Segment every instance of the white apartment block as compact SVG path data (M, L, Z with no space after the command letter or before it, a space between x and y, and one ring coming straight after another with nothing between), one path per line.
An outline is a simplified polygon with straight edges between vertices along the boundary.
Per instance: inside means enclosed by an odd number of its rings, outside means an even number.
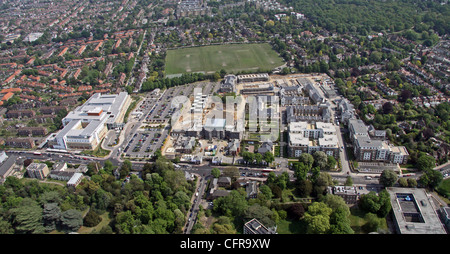
M330 123L318 122L312 124L305 122L290 122L289 125L289 141L288 143L289 149L288 149L290 157L300 157L301 154L306 152L307 153L312 154L316 151L323 151L328 155L333 156L338 159L339 155L339 148L338 139L336 135L336 130L334 125Z

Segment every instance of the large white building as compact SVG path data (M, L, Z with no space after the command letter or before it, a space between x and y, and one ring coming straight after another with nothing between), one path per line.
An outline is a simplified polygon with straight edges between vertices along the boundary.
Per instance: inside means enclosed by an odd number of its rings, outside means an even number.
M316 151L322 151L331 156L338 158L339 154L339 148L338 139L336 134L336 130L335 126L331 123L317 122L313 124L301 121L303 122L289 122L289 141L288 143L289 147L288 151L290 157L300 157L301 154L306 152L307 153L312 154Z
M58 149L93 149L98 146L105 135L108 129L112 129L120 126L124 119L125 113L131 101L130 97L125 91L118 94L105 94L97 93L93 95L81 106L70 112L62 121L64 128L49 140L49 146Z

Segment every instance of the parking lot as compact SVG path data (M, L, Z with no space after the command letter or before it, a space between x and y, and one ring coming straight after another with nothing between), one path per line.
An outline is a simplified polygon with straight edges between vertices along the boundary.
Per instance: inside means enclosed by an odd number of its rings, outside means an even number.
M152 101L147 102L149 103L143 103L145 106L152 105L147 114L145 114L145 121L150 123L167 124L172 114L174 109L171 108L172 99L178 96L184 96L189 97L193 92L195 87L202 88L202 94L212 94L218 90L220 86L216 83L208 82L200 82L202 83L190 84L169 88L164 93L159 99Z
M138 131L134 134L130 141L124 149L124 153L128 156L134 158L147 158L151 157L154 153L156 151L161 147L166 137L168 132L166 128L146 128Z
M179 96L188 96L192 93L193 89L193 84L189 84L191 85L186 85L177 87L173 87L166 90L162 96L157 100L152 103L154 106L145 117L145 121L151 123L167 124L173 112L173 110L171 106L171 102L174 97Z

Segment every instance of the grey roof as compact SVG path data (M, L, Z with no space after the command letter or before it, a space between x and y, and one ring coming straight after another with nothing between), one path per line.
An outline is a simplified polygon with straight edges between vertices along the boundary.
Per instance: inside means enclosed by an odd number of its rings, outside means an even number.
M8 157L3 163L0 167L0 176L3 177L14 165L17 159L17 156L11 155L13 156Z
M378 149L382 147L383 146L382 143L384 143L380 140L373 140L368 137L364 136L358 136L356 140L356 143L358 147L365 147Z
M446 231L438 216L430 199L429 199L425 189L417 188L403 188L389 187L385 189L389 192L389 194L395 221L400 234L446 234Z
M243 226L246 228L253 234L273 234L274 232L268 229L256 219L252 219L252 220L248 222Z
M362 120L358 119L349 119L349 127L351 126L351 128L349 128L355 134L367 134L368 130L368 128L364 123Z
M258 153L264 153L270 151L268 152L272 152L272 148L273 144L272 141L268 140L264 142L263 142L259 148L258 149Z
M238 139L233 139L235 140L230 141L227 146L227 148L231 151L237 151L238 147L239 149L240 143Z

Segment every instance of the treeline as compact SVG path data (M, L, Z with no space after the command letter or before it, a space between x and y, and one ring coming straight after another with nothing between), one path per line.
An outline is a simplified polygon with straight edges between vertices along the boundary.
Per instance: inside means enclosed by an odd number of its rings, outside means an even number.
M162 89L168 88L172 87L196 82L210 79L214 79L214 75L212 74L194 73L184 73L186 74L182 74L180 77L166 78L159 78L152 81L153 80L148 80L144 82L143 82L141 90L143 92L151 91L157 88Z
M297 11L301 12L316 25L324 28L332 32L344 33L349 32L365 35L375 32L384 32L382 31L397 32L413 28L419 25L424 25L441 35L448 34L450 30L450 8L448 4L441 5L440 1L429 1L413 0L391 1L365 0L336 0L332 1L326 0L280 0L280 2L288 6L292 6Z

